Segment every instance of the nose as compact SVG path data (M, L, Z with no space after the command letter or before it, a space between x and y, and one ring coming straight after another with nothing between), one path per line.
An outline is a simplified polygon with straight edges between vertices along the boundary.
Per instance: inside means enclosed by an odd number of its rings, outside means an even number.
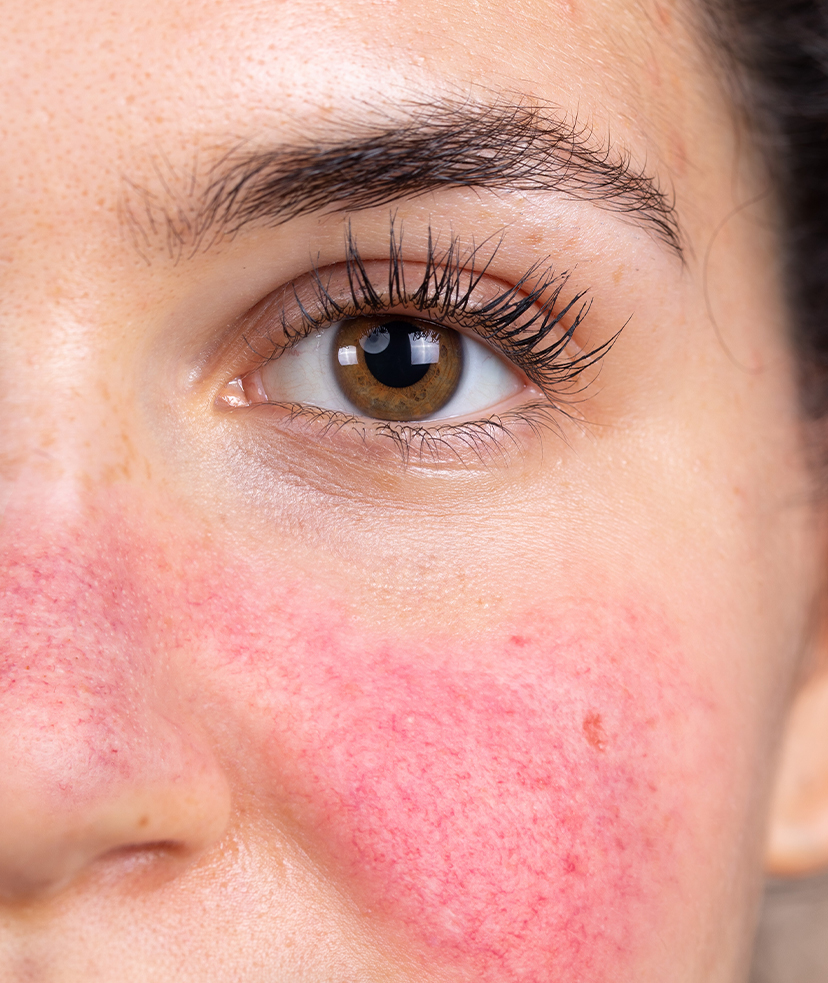
M68 519L30 502L25 509L7 510L0 538L0 902L55 893L94 869L114 867L137 852L151 865L177 864L200 856L222 839L230 808L227 780L198 724L198 714L187 695L194 687L181 685L173 650L182 647L170 628L169 593L164 586L162 565L150 559L146 541L137 542L123 516L75 515Z

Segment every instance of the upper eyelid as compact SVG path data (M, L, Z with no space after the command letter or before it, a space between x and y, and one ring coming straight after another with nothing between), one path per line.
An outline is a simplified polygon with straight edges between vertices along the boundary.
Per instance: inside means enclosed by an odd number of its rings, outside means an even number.
M266 326L263 332L247 336L250 347L263 363L281 355L314 331L326 330L334 323L355 316L398 314L425 321L433 321L463 332L494 347L506 356L514 355L511 343L538 318L551 313L551 306L542 305L532 314L532 307L537 306L535 298L524 295L513 285L499 285L494 289L482 290L479 285L459 298L444 295L444 287L435 295L419 301L411 295L393 296L384 290L373 288L370 297L354 298L349 284L343 291L331 287L335 274L329 270L322 301L315 290L312 298L303 295L295 282L280 290L278 295L271 298L259 318ZM556 311L551 329L585 296L577 293L563 308ZM256 352L254 339L263 335L271 352ZM320 285L319 272L314 271L313 280ZM278 337L271 332L276 320ZM347 275L339 270L341 281ZM567 342L572 332L571 327L567 332ZM289 298L285 300L285 290L289 291Z
M464 248L459 237L452 236L447 246L439 247L429 226L424 261L403 257L403 234L391 214L387 259L366 261L361 254L349 223L345 231L345 261L320 267L312 263L310 271L267 297L258 319L265 321L269 328L248 344L262 363L282 353L307 334L349 316L386 313L397 307L408 307L435 320L450 319L450 326L469 330L509 359L543 390L551 392L595 362L607 352L615 338L573 359L561 361L561 352L571 344L573 334L589 311L591 301L586 291L575 291L564 305L559 303L562 291L569 283L569 272L560 273L544 260L534 260L521 276L504 281L493 268L504 238L502 233ZM485 300L480 296L482 283L499 283L498 289ZM419 269L419 280L413 288L405 271L413 266ZM259 352L255 346L262 337L270 352ZM330 289L336 273L340 279L340 288ZM387 271L378 281L371 273L380 269ZM559 326L568 316L570 321L562 335ZM269 330L277 319L278 340ZM285 310L293 306L293 323ZM543 346L557 334L552 344Z
M499 253L506 236L490 237L466 249L455 235L440 250L429 230L424 262L422 241L403 256L392 213L386 258L372 246L371 259L363 259L349 225L345 236L345 259L323 265L311 262L306 272L275 289L234 323L231 362L236 365L236 375L216 384L241 386L241 403L225 403L223 408L244 407L244 381L271 360L314 332L346 317L404 313L391 308L415 304L416 316L462 330L489 344L533 385L525 390L527 400L503 413L493 408L488 417L451 424L437 419L416 425L373 421L318 407L309 402L288 405L275 399L253 404L280 407L289 420L301 419L320 426L322 435L350 431L360 448L372 433L400 446L402 458L443 459L443 445L462 460L469 449L475 459L483 457L479 447L491 445L501 454L504 441L520 446L513 427L526 425L536 437L546 430L561 434L561 419L584 420L580 406L592 393L597 373L585 372L607 356L621 330L587 350L572 338L591 308L591 294L572 285L568 271L561 272L543 258L528 262L516 276L513 256ZM247 353L243 366L237 342L242 337Z

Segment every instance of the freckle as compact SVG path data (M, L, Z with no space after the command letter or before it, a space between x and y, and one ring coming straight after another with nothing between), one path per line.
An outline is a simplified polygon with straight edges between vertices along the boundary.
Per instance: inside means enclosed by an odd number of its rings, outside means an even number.
M41 435L40 444L41 448L45 449L54 446L57 438L53 430L44 430Z
M583 730L589 745L600 751L604 751L606 747L606 737L603 727L601 715L593 712L588 714L583 721Z
M149 817L145 815L141 816L138 822L138 825L141 829L147 827L149 823Z

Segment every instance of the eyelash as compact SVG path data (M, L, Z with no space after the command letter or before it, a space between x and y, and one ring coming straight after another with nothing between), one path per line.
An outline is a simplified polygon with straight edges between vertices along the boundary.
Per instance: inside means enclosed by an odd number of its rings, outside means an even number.
M428 426L381 422L371 425L373 433L390 441L405 462L413 456L435 460L468 448L480 459L503 453L503 441L514 442L513 425L526 424L536 436L549 428L560 434L560 416L573 416L564 406L583 398L587 385L572 388L586 370L596 365L608 353L621 331L596 347L572 357L563 355L592 307L586 291L577 292L562 306L558 302L569 281L569 272L558 273L543 261L536 262L515 282L481 305L475 301L475 292L493 264L504 239L497 241L480 267L476 260L492 239L464 251L457 236L442 250L438 250L429 226L424 270L417 288L410 292L405 283L405 264L402 254L402 231L398 232L392 215L389 233L389 260L387 284L380 289L372 282L349 223L345 237L345 271L350 298L344 303L334 297L318 266L309 273L313 303L302 302L295 284L288 287L301 317L291 324L283 306L279 318L279 340L268 333L269 352L263 355L248 338L244 340L260 366L282 355L305 337L343 319L384 314L402 305L451 328L466 329L496 349L542 391L544 398L496 416L454 424L432 423ZM364 419L303 404L263 404L283 406L291 423L301 419L320 427L323 435L338 433L351 424L363 438L368 437ZM550 345L545 345L564 319L572 317L567 327ZM527 320L524 316L538 306Z

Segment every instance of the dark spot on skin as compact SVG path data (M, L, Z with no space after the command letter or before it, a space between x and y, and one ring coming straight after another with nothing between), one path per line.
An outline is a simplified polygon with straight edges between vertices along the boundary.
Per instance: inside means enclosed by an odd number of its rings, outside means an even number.
M606 750L606 737L603 726L601 715L593 712L586 715L583 721L583 731L590 746L600 751Z
M519 647L524 647L527 643L527 639L521 636L513 636L509 639L511 643Z
M138 821L139 828L146 828L149 824L149 817L143 814Z

